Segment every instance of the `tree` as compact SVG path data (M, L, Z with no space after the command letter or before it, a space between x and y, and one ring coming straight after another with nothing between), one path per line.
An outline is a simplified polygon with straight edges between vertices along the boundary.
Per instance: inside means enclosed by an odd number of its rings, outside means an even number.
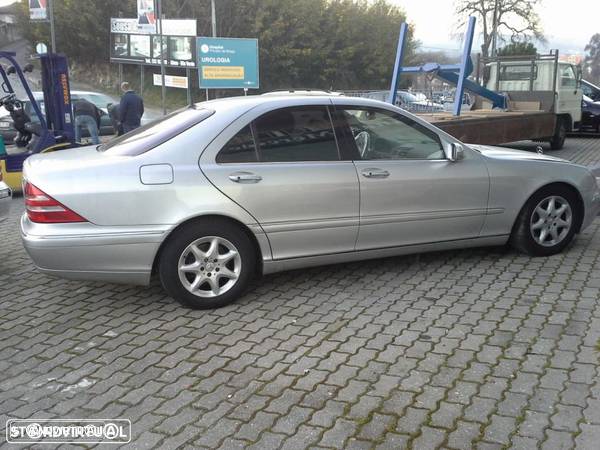
M400 24L407 19L404 11L387 0L220 0L216 2L218 35L224 37L258 38L260 51L261 89L266 90L285 88L358 89L379 89L388 87L392 74ZM135 17L135 0L54 0L58 50L67 55L71 64L109 65L110 17ZM211 36L210 0L170 0L164 2L164 13L167 18L197 18L199 36ZM48 24L30 23L27 12L28 2L21 2L20 26L23 34L33 45L40 41L48 42ZM413 55L416 47L411 26L406 51L407 61Z
M539 16L535 9L541 4L542 0L455 0L455 7L459 27L463 28L469 15L475 16L483 30L483 41L481 46L482 56L486 59L490 54L490 49L494 39L505 40L502 36L509 35L511 42L516 42L535 39L544 41Z
M513 56L536 55L537 53L537 49L532 43L528 42L513 42L500 49L499 48L497 52L498 56Z
M600 82L600 33L595 33L591 38L589 43L585 46L586 56L584 62L585 70L589 76L590 80L593 82Z

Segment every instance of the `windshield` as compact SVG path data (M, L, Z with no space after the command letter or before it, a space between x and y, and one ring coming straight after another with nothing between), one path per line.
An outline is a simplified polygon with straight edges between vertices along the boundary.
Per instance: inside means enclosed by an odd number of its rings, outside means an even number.
M98 151L105 152L116 155L122 155L135 156L146 152L158 146L206 119L215 113L214 111L202 108L190 107L172 113L159 119L155 120L124 135L98 147Z

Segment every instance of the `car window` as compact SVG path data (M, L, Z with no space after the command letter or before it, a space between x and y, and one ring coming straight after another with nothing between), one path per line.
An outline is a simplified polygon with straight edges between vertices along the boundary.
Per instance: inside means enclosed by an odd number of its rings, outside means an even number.
M107 108L107 105L111 103L115 103L116 102L109 97L102 95L96 94L92 94L88 96L84 96L85 99L93 103L93 104L99 108Z
M329 161L340 160L334 132L328 108L324 106L306 106L279 109L263 115L254 122L259 153L259 161L264 162L322 161Z
M218 154L216 159L217 163L230 163L253 162L259 161L258 160L257 150L251 128L249 124L236 134L221 150Z
M561 70L561 79L560 77L561 82L560 83L561 87L575 87L577 83L575 74L572 67L571 66L567 66Z
M385 110L361 107L343 109L342 113L351 130L361 160L383 160L446 159L439 136L427 128L407 117Z
M537 80L538 72L538 68L537 64L534 64L533 69L533 77L532 74L532 64L512 64L508 65L503 65L500 70L500 74L499 81L518 81L529 80L533 78L533 80Z
M591 97L592 91L592 89L588 86L584 84L582 84L582 88L583 94L589 97Z
M203 121L214 114L214 110L193 107L189 107L174 112L168 115L142 126L98 147L98 151L106 152L110 154L132 156L139 155L148 151L162 144Z

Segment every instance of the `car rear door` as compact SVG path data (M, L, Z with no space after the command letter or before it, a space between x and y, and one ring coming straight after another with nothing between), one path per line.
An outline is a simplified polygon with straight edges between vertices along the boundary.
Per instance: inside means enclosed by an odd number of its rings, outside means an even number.
M288 107L260 107L230 125L203 154L200 163L202 170L215 186L231 199L249 212L263 228L270 241L274 259L279 259L328 254L354 250L358 232L359 190L357 175L352 161L341 159L331 118L330 103L322 101Z
M335 113L347 124L344 145L350 147L355 156L355 164L360 183L360 229L356 250L360 250L476 238L480 233L486 216L489 188L489 177L486 166L479 154L466 149L464 159L454 162L446 158L441 139L435 130L399 113L385 109L347 104L349 100L340 100Z

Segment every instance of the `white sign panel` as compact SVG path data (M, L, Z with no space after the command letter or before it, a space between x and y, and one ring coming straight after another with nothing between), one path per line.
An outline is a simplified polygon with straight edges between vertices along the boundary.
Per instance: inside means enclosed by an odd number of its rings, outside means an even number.
M48 20L47 9L47 4L48 0L29 0L30 20Z
M168 87L187 89L188 87L188 77L178 76L165 75L165 86ZM153 74L153 81L155 86L162 86L162 78L161 74Z
M193 19L187 19L183 20L175 19L165 19L162 25L163 27L162 33L166 36L186 36L195 37L196 35L197 21ZM139 27L138 19L116 18L111 18L111 33L140 34L152 34Z
M183 20L175 19L165 19L162 24L162 34L169 36L185 36L196 37L197 33L197 21L192 19L181 19Z

